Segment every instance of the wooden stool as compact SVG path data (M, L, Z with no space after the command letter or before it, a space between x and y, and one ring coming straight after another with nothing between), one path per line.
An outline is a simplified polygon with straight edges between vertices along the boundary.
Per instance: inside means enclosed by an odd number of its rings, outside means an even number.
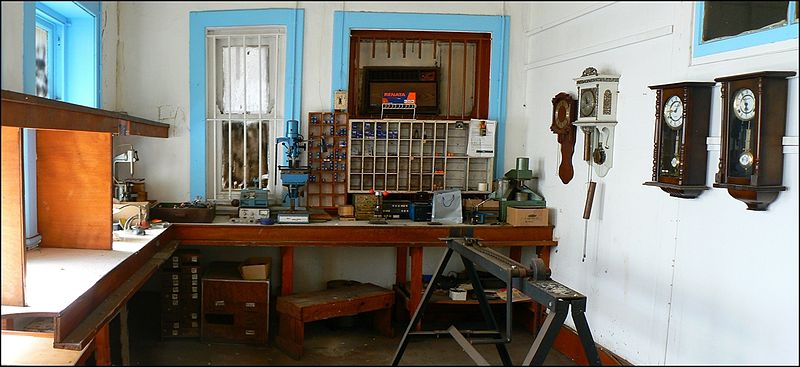
M394 292L369 283L347 287L278 297L276 308L279 315L279 333L275 341L277 346L293 358L300 359L303 354L304 328L306 322L310 322L344 316L350 316L366 312L374 312L374 325L378 332L387 337L393 337L393 332L391 322L391 308L394 302Z

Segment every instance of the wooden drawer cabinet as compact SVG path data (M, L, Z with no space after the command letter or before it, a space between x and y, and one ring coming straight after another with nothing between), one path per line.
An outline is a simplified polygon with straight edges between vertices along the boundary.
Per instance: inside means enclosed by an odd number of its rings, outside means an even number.
M238 269L238 262L216 262L210 264L206 273L202 279L202 309L201 336L206 341L233 342L245 343L264 344L268 342L269 293L269 280L245 280L241 278Z

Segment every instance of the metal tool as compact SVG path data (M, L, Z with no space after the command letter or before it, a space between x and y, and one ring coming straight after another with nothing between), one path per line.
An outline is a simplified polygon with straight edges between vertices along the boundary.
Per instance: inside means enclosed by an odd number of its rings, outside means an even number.
M307 149L306 148L303 136L299 134L299 121L295 120L286 121L285 136L277 138L276 153L276 161L278 155L277 150L279 146L283 146L286 150L287 166L278 166L281 175L282 185L288 188L289 212L278 213L278 223L309 223L309 215L305 208L300 207L300 193L303 187L307 183L310 169L308 166L301 166L300 162L301 150Z
M529 167L529 159L524 157L518 157L516 160L516 168L508 171L502 179L497 180L496 190L489 195L489 199L496 199L500 201L500 208L499 212L501 221L506 221L507 207L528 207L541 208L546 207L545 199L526 185L525 181L535 179Z
M134 172L134 162L139 161L138 154L131 144L123 144L117 147L128 146L128 150L115 156L112 161L112 176L114 183L114 198L118 199L120 202L125 201L130 201L131 197L131 190L133 183L120 180L117 177L116 167L118 163L128 163L130 166L130 175L133 176Z
M550 270L545 267L543 260L536 258L530 268L489 248L482 246L479 240L471 237L472 228L454 228L450 230L451 237L445 239L448 247L424 293L422 300L415 311L392 361L393 367L398 365L407 347L410 336L438 336L447 334L451 335L464 351L479 365L488 365L487 361L472 344L495 344L503 365L513 365L506 344L511 342L512 318L512 287L516 288L550 311L522 364L527 365L541 365L552 346L570 309L585 354L590 365L601 365L600 360L585 315L586 297L550 278ZM453 326L446 330L434 330L412 331L421 320L433 292L434 285L438 282L453 253L457 252L463 262L471 281L487 326L488 330L470 330L462 332ZM476 266L505 282L509 295L506 300L506 334L500 331L480 282ZM465 334L476 340L470 341L464 337Z

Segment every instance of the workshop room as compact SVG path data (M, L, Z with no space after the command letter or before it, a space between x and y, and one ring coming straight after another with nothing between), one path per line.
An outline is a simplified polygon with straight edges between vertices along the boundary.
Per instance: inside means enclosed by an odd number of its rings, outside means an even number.
M800 239L798 74L798 1L521 2L517 1L250 1L246 2L52 1L2 1L2 365L798 365L800 361Z

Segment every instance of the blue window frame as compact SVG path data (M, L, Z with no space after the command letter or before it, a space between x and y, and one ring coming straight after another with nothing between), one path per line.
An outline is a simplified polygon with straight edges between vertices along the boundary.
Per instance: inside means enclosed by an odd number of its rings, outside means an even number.
M206 96L206 28L213 27L280 26L286 27L285 44L284 108L283 116L285 120L301 120L302 73L304 18L304 9L249 9L245 10L191 11L189 15L189 49L190 135L190 200L197 197L206 198L212 194L206 189L207 175Z
M734 36L722 37L703 41L704 22L707 2L696 2L695 9L693 47L693 57L699 57L712 55L724 52L732 51L775 42L798 38L797 1L788 1L787 12L784 24L767 27L761 29L748 31Z

